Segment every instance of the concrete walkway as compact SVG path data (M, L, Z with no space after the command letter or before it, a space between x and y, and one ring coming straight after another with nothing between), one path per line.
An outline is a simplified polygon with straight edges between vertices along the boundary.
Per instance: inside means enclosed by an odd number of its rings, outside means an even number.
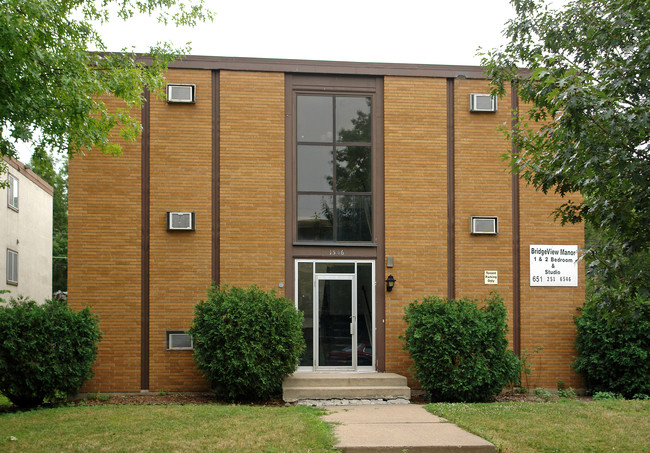
M330 412L323 417L324 421L335 423L334 430L338 443L334 446L344 452L468 452L495 452L495 447L484 439L463 430L451 423L426 411L421 405L411 404L399 405L332 406L324 408Z

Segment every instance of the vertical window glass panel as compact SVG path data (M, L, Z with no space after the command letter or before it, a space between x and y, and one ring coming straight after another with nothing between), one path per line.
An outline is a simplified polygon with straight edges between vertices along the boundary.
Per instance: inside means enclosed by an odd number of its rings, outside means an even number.
M333 196L329 195L301 195L299 194L297 198L297 206L298 240L330 241L333 240Z
M357 273L357 341L358 345L357 354L358 366L372 366L373 362L372 325L373 276L371 263L359 263Z
M297 138L298 142L333 142L333 98L330 96L315 96L299 95L297 98Z
M333 151L331 146L321 146L299 145L297 149L297 169L298 173L297 184L298 191L333 192Z
M313 263L304 263L302 262L298 264L298 289L297 308L304 314L303 326L302 330L306 345L306 347L300 360L300 366L313 366L314 328L313 293Z
M371 97L336 97L336 124L337 142L365 142L369 143L371 140Z
M346 147L337 147L336 162L336 188L337 192L371 192L371 148L368 146L350 146Z
M371 226L372 222L371 195L339 195L336 200L337 204L336 210L337 220L337 241L372 241L372 235Z
M318 290L319 315L318 348L319 353L318 362L321 366L343 367L352 365L352 337L350 333L350 324L352 312L352 280L320 280Z

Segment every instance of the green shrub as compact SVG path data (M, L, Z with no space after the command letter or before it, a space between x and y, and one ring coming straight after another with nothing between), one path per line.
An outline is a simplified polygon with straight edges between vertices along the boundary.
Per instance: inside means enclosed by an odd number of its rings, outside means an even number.
M592 392L610 392L619 393L628 398L636 394L650 394L650 301L637 301L627 310L615 312L594 303L585 306L581 316L575 318L577 329L576 346L578 354L573 366L583 377L587 389Z
M600 391L602 392L595 392L593 395L593 399L597 401L612 400L620 400L624 398L621 394L617 394L612 392Z
M54 399L58 396L74 394L88 378L93 377L92 366L97 354L97 345L101 337L97 317L86 308L78 312L72 311L65 301L46 301L42 306L31 300L23 299L12 299L0 307L0 388L0 392L17 406L32 407L40 404L46 399Z
M199 368L218 391L222 392L224 396L234 401L267 400L280 393L283 379L295 370L305 345L302 332L302 315L288 299L263 291L256 287L246 289L235 287L213 287L208 291L208 299L196 305L193 325L189 332L194 338L194 358Z
M522 364L512 351L508 350L506 316L507 312L503 301L498 294L492 292L479 309L477 300L449 300L433 296L425 297L422 302L414 301L405 308L405 320L408 325L404 335L405 347L414 362L415 376L433 401L464 401L469 402L490 400L509 383L517 383Z
M547 390L543 388L536 388L534 391L534 396L546 402L550 401L553 397L552 393L551 393Z

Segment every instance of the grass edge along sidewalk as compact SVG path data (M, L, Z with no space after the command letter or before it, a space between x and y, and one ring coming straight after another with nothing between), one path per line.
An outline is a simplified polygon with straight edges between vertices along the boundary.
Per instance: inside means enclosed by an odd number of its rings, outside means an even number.
M322 452L333 451L334 438L330 426L319 418L323 410L307 407L271 407L228 405L102 405L98 406L70 406L4 414L0 414L0 452L82 451L86 452L99 451L133 452L146 451L169 451L180 452L209 451Z
M571 400L541 403L519 402L469 404L461 403L436 403L425 406L427 410L493 443L499 452L518 453L547 451L552 452L637 452L650 451L650 401L632 400L615 400L586 402Z

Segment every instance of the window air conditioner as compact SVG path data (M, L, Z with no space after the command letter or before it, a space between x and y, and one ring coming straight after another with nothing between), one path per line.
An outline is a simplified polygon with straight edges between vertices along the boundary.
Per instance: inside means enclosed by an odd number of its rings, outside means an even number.
M195 103L195 99L196 85L190 84L167 84L167 103Z
M489 234L494 235L498 233L498 218L494 216L472 216L471 221L470 230L471 234Z
M190 335L185 332L176 331L174 332L167 332L167 349L193 349L193 339Z
M470 111L475 112L497 112L497 98L488 94L470 94Z
M167 231L195 231L195 212L167 212Z

